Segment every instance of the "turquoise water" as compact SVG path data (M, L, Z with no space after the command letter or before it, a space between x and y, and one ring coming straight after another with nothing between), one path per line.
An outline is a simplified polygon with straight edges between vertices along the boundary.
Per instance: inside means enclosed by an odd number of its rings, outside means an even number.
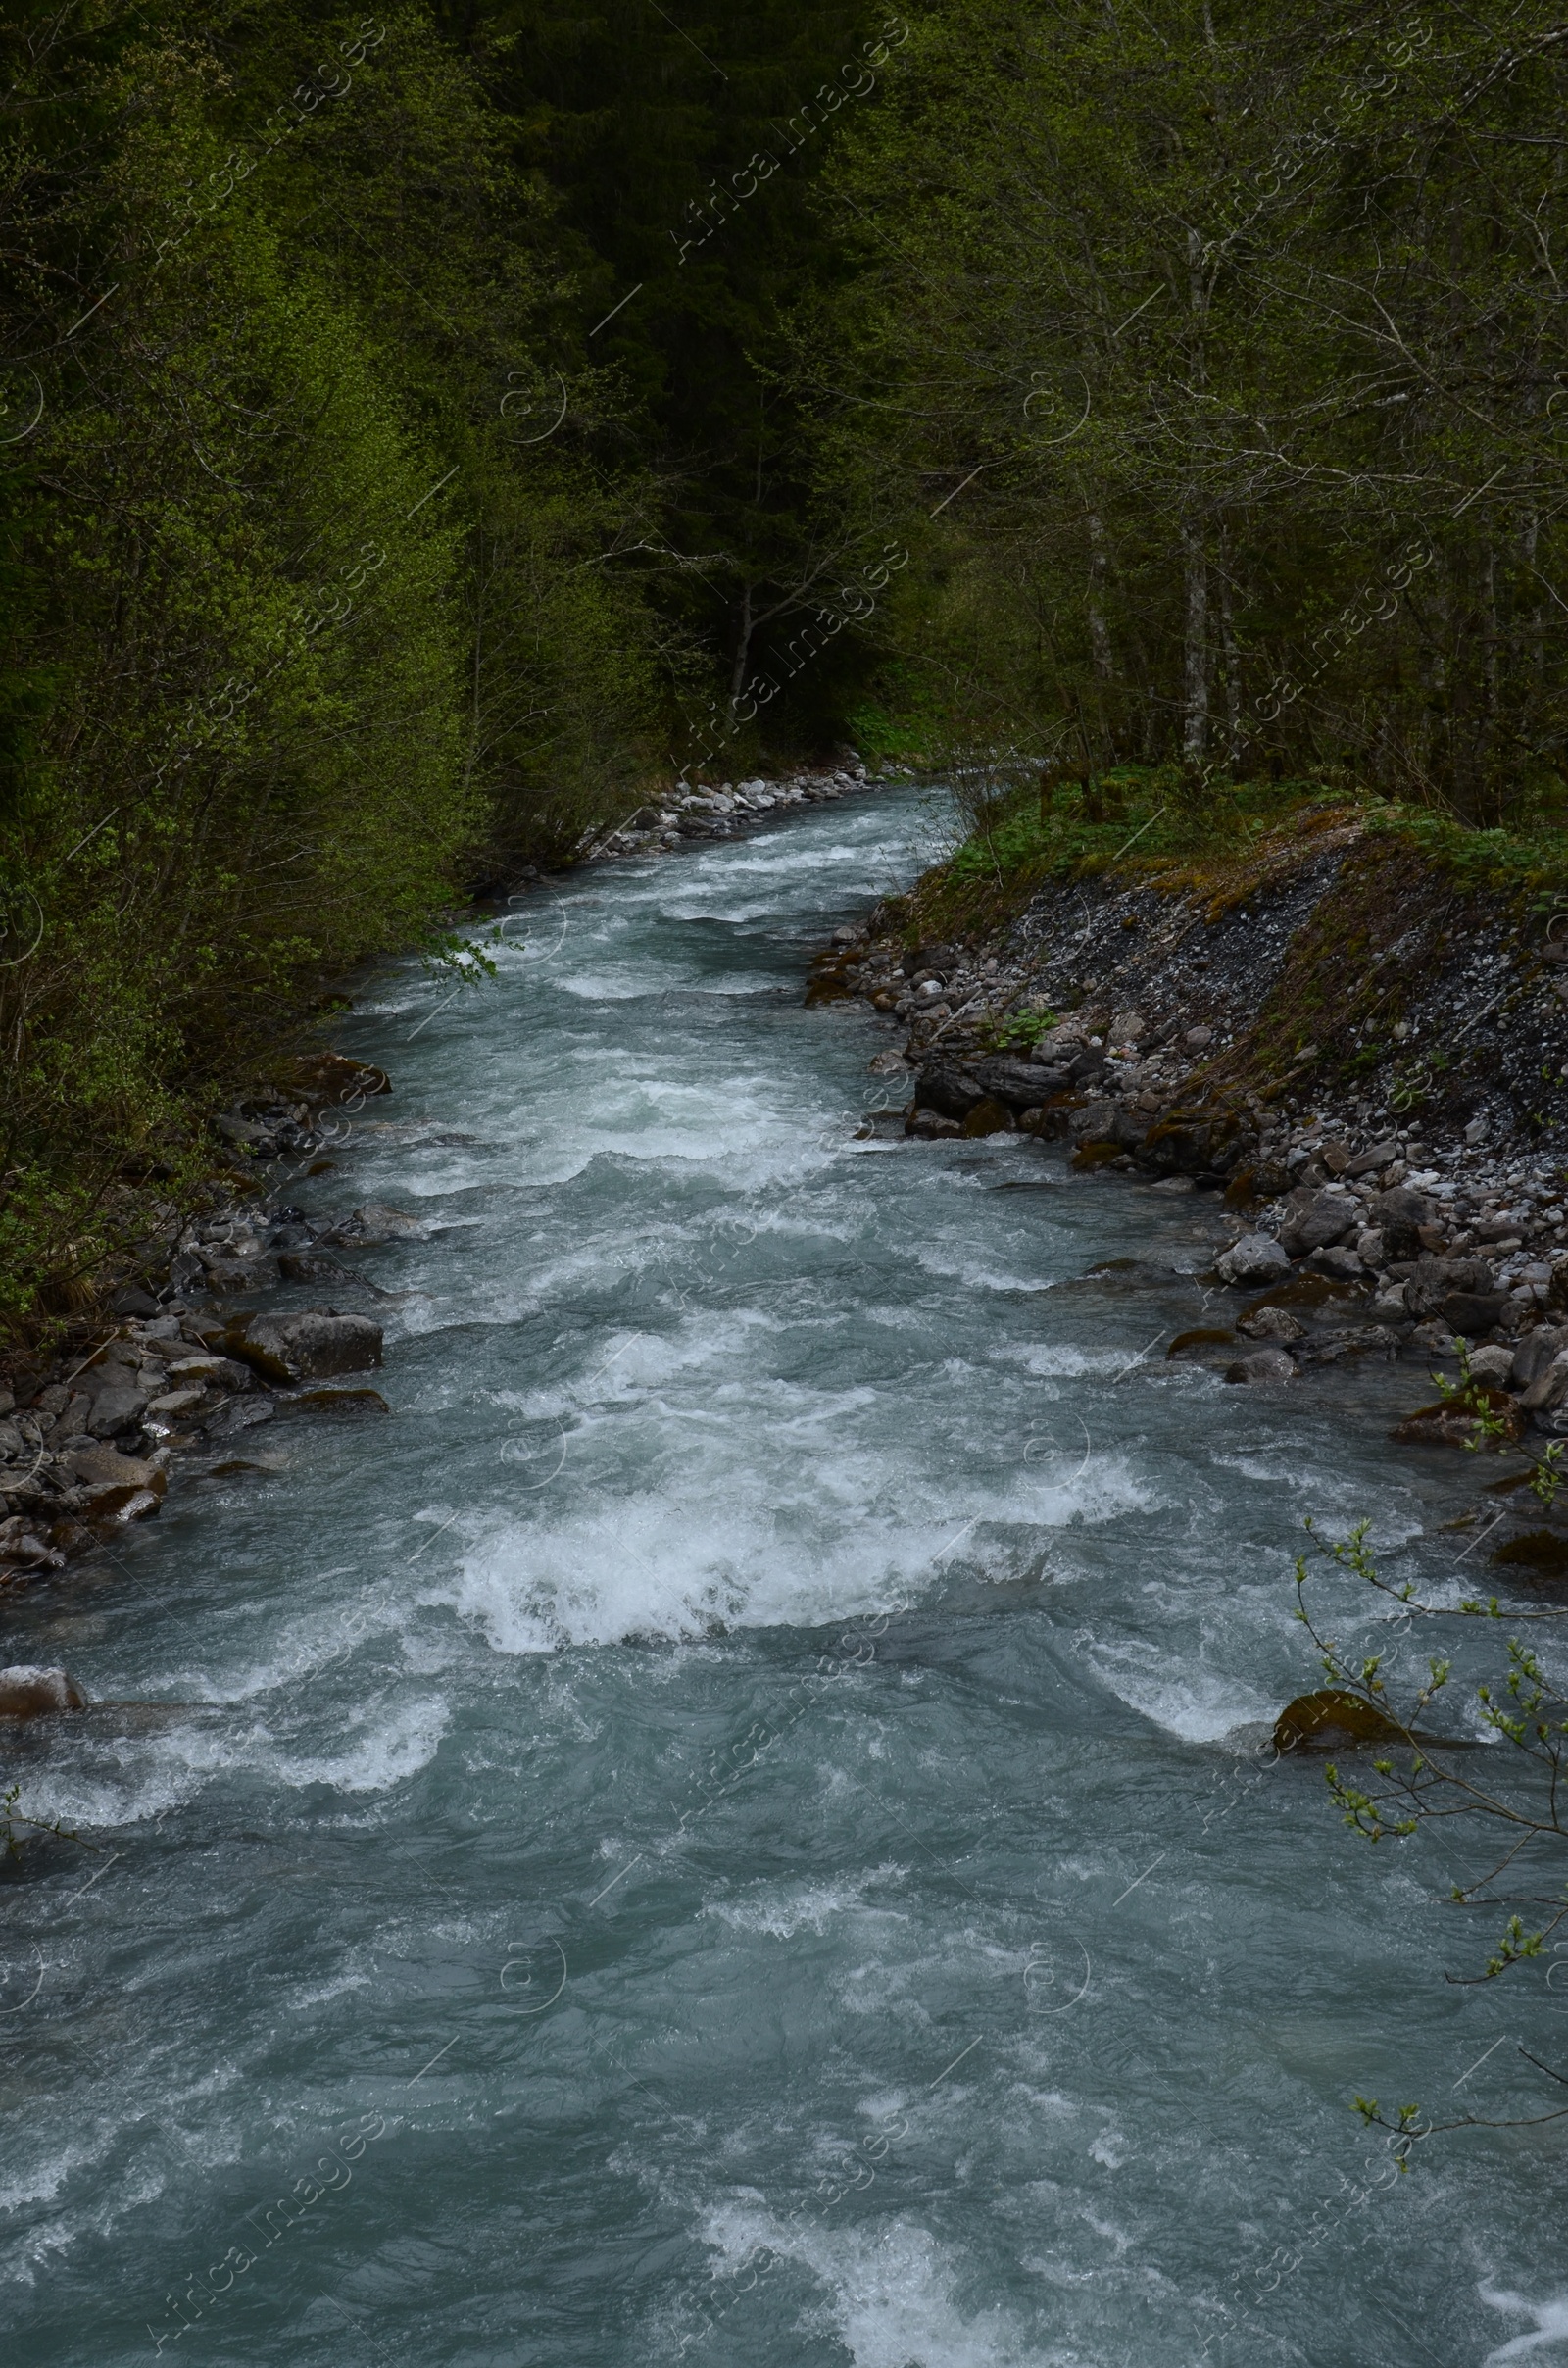
M598 872L521 906L497 980L449 1003L412 967L379 980L341 1040L393 1072L321 1179L289 1186L315 1211L389 1200L424 1220L425 1237L355 1260L388 1293L387 1421L342 1429L274 1422L212 1458L256 1464L188 1486L100 1572L7 1603L3 1658L65 1659L97 1698L172 1705L160 1715L103 1710L12 1750L26 1807L81 1823L102 1854L60 1846L2 1891L3 2301L7 2360L584 2367L688 2360L774 2368L1088 2368L1289 2360L1323 2368L1568 2353L1558 2146L1539 2134L1463 2134L1401 2180L1346 2107L1351 2089L1499 2113L1527 2097L1502 2036L1549 2052L1561 2030L1538 1968L1515 1990L1448 1988L1491 1933L1428 1902L1442 1866L1346 1836L1310 1763L1270 1764L1265 1725L1317 1672L1290 1610L1300 1521L1374 1514L1398 1570L1441 1576L1469 1471L1386 1447L1389 1417L1424 1393L1408 1372L1302 1380L1286 1399L1233 1389L1162 1355L1173 1330L1202 1320L1212 1207L1065 1170L1061 1155L1014 1139L931 1147L858 1138L887 1031L861 1011L801 1008L804 962L829 928L918 868L940 820L905 794L820 811L751 841ZM1343 1586L1325 1593L1346 1638L1371 1613Z

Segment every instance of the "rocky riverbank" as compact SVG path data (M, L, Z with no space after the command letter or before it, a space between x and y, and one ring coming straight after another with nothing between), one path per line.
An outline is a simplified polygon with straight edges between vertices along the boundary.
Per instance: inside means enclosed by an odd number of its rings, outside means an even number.
M1568 1436L1568 970L1551 913L1463 882L1346 811L1316 810L1254 851L1241 876L1125 870L1050 883L991 927L943 927L943 875L838 934L817 962L808 1000L870 1005L903 1038L872 1066L906 1081L906 1100L869 1121L934 1146L1011 1130L1067 1146L1074 1168L1141 1178L1163 1195L1213 1194L1222 1245L1210 1277L1220 1295L1214 1322L1174 1345L1247 1385L1288 1383L1305 1368L1369 1357L1454 1364L1462 1400L1417 1410L1398 1434L1414 1443L1469 1442L1484 1406L1495 1440Z
M677 850L683 843L735 837L800 810L908 779L909 767L894 766L872 773L853 751L843 751L832 765L799 768L772 778L756 777L708 787L676 786L661 804L646 806L592 848L592 861Z

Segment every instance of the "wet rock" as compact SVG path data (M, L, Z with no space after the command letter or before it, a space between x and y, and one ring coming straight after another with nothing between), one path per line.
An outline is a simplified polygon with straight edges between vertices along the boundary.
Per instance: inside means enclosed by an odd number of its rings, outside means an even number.
M1340 1749L1348 1744L1378 1744L1405 1741L1404 1732L1394 1719L1347 1689L1327 1688L1295 1699L1280 1714L1273 1733L1276 1751Z
M868 1064L869 1072L875 1075L892 1075L906 1073L907 1064L903 1054L896 1050L889 1049L876 1055Z
M148 1395L142 1388L118 1381L97 1391L84 1428L96 1439L108 1439L120 1432L139 1424L148 1404Z
M1244 1208L1256 1201L1277 1199L1287 1194L1291 1187L1291 1177L1288 1169L1275 1161L1259 1160L1254 1163L1240 1167L1231 1179L1225 1194L1225 1207Z
M1209 1327L1196 1327L1177 1334L1166 1350L1167 1360L1195 1347L1232 1345L1236 1335L1229 1328Z
M1296 1367L1292 1357L1281 1348L1262 1348L1227 1366L1224 1377L1227 1383L1253 1385L1268 1385L1289 1381L1295 1377Z
M972 1110L989 1097L973 1073L952 1066L934 1063L921 1068L916 1081L914 1098L916 1112L927 1110L960 1125Z
M1469 1355L1469 1371L1475 1378L1494 1387L1505 1389L1510 1386L1516 1354L1511 1347L1501 1344L1493 1344L1476 1349Z
M931 1109L916 1109L906 1122L906 1135L916 1139L933 1140L960 1137L961 1129L959 1123Z
M1271 1341L1282 1345L1299 1341L1306 1336L1306 1327L1286 1308L1266 1304L1241 1318L1235 1328L1244 1337L1259 1341Z
M1187 1176L1176 1175L1163 1178L1149 1188L1153 1192L1165 1196L1185 1196L1194 1193L1197 1188L1193 1179Z
M1255 1288L1284 1277L1291 1271L1291 1260L1279 1243L1266 1234L1245 1235L1216 1260L1216 1270L1225 1282L1233 1286Z
M357 1282L360 1278L334 1258L318 1250L281 1253L278 1262L283 1279L295 1283L341 1282Z
M979 1085L989 1097L1017 1111L1042 1104L1049 1096L1062 1089L1070 1080L1070 1070L1060 1065L1044 1066L1035 1062L1008 1059L976 1061L973 1073Z
M1011 1111L1000 1102L988 1097L973 1107L962 1123L961 1132L965 1138L979 1138L1005 1131L1014 1131L1015 1124Z
M1335 1245L1360 1225L1360 1204L1349 1196L1326 1191L1298 1190L1287 1197L1282 1209L1279 1238L1282 1247L1293 1258Z
M279 1269L275 1258L263 1255L240 1258L223 1254L204 1252L199 1253L207 1283L215 1294L243 1295L270 1288L279 1281Z
M1494 1564L1518 1567L1552 1576L1568 1576L1568 1540L1550 1530L1537 1529L1516 1535L1494 1550L1490 1558Z
M329 1247L348 1248L380 1246L394 1241L423 1239L425 1229L419 1220L388 1205L366 1205L318 1235L319 1242Z
M1389 1436L1397 1444L1453 1446L1468 1449L1478 1440L1478 1411L1483 1406L1489 1415L1502 1424L1501 1432L1482 1436L1482 1446L1499 1446L1517 1441L1523 1427L1519 1405L1511 1396L1484 1383L1462 1397L1424 1406L1395 1427Z
M391 1408L378 1391L368 1387L353 1387L344 1389L310 1389L280 1395L273 1403L273 1411L279 1414L294 1412L325 1414L343 1418L356 1418L390 1414Z
M16 1664L0 1669L0 1716L21 1719L79 1711L88 1707L84 1692L64 1668L27 1664Z
M223 1337L226 1352L276 1383L298 1383L379 1366L382 1361L383 1327L366 1317L312 1309L297 1314L246 1316L229 1327Z
M17 1514L0 1521L0 1567L15 1571L63 1568L66 1556L49 1540L39 1534L39 1530L26 1515Z

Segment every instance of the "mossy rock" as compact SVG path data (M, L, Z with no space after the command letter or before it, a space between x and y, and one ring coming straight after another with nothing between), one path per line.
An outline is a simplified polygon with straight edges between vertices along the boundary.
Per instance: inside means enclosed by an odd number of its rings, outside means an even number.
M1495 1449L1518 1441L1524 1421L1517 1402L1505 1392L1477 1383L1463 1397L1441 1401L1420 1408L1394 1428L1389 1437L1397 1444L1453 1446L1469 1450L1477 1438L1478 1404L1484 1406L1491 1417L1502 1419L1503 1432L1482 1435L1481 1447Z
M1396 1721L1349 1690L1329 1688L1298 1697L1287 1705L1275 1723L1274 1744L1277 1751L1334 1749L1349 1744L1401 1743L1406 1737Z
M1494 1565L1521 1567L1545 1576L1568 1577L1568 1540L1550 1530L1535 1529L1516 1536L1494 1550L1490 1558Z
M977 1138L1014 1130L1014 1121L1010 1110L995 1099L987 1097L974 1105L961 1123L961 1132L964 1137Z
M1073 1169L1079 1171L1092 1170L1107 1164L1122 1155L1123 1147L1112 1141L1090 1141L1080 1145L1074 1153L1070 1164Z
M1182 1332L1173 1339L1166 1352L1167 1358L1175 1357L1190 1348L1205 1345L1233 1345L1236 1336L1233 1331L1224 1328L1199 1327Z

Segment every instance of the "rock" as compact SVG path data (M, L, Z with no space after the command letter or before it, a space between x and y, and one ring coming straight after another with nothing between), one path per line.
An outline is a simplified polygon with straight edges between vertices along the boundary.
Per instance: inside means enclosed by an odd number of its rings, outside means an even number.
M1284 1344L1298 1341L1305 1337L1306 1328L1286 1309L1273 1306L1265 1306L1241 1318L1236 1327L1239 1333L1248 1338Z
M217 1356L184 1356L171 1362L168 1377L176 1386L209 1386L232 1393L252 1392L257 1388L256 1376L250 1367L236 1359Z
M1514 1392L1526 1393L1540 1376L1545 1372L1560 1350L1568 1347L1568 1334L1564 1328L1543 1325L1525 1334L1514 1349L1508 1382Z
M158 1303L144 1290L137 1286L127 1285L116 1291L110 1298L109 1308L114 1315L125 1317L155 1317L158 1313Z
M85 1443L70 1445L60 1458L61 1463L89 1494L109 1487L127 1487L146 1490L161 1498L167 1488L167 1474L154 1462L128 1456L103 1444Z
M318 1251L282 1252L278 1261L283 1279L295 1283L337 1282L357 1282L360 1278L334 1258Z
M1412 1314L1421 1317L1444 1313L1446 1301L1453 1296L1496 1298L1500 1308L1501 1299L1494 1290L1494 1270L1489 1261L1479 1258L1449 1258L1424 1254L1414 1261L1406 1281L1406 1303Z
M1227 1186L1223 1204L1228 1208L1244 1208L1253 1201L1277 1199L1288 1193L1292 1185L1289 1170L1275 1161L1259 1160L1252 1164L1240 1167Z
M877 1075L891 1075L905 1073L907 1064L903 1054L897 1050L889 1049L876 1055L868 1064L870 1073Z
M1389 1262L1385 1236L1381 1229L1367 1228L1356 1235L1354 1247L1357 1256L1365 1266L1380 1270Z
M974 1065L973 1075L986 1095L1016 1111L1040 1105L1051 1095L1063 1089L1070 1080L1070 1071L1060 1066L1043 1067L1035 1062L1006 1059L981 1061Z
M1137 1011L1123 1011L1113 1014L1109 1024L1107 1041L1114 1045L1137 1045L1149 1034L1148 1021Z
M1198 1188L1191 1177L1175 1175L1163 1178L1149 1188L1154 1193L1166 1196L1183 1196L1193 1194Z
M1251 1288L1276 1281L1290 1272L1291 1261L1282 1246L1267 1234L1255 1233L1244 1236L1216 1260L1216 1270L1225 1282L1233 1286Z
M64 1668L27 1664L16 1664L0 1669L0 1716L23 1719L83 1710L87 1705L85 1694Z
M999 1132L1014 1130L1014 1121L1010 1110L995 1099L987 1098L976 1104L962 1122L961 1133L965 1138L978 1138L992 1135Z
M1198 1025L1186 1030L1181 1039L1183 1046L1191 1051L1201 1051L1211 1044L1214 1038L1214 1029L1206 1025Z
M17 1514L0 1521L0 1567L16 1569L63 1568L65 1556L40 1536L24 1515Z
M934 1063L922 1067L917 1077L914 1097L916 1111L928 1110L960 1125L971 1110L987 1098L985 1090L972 1073L950 1066Z
M1398 1156L1398 1143L1391 1138L1374 1146L1350 1159L1343 1172L1349 1180L1355 1180L1388 1167Z
M1456 1398L1423 1407L1395 1427L1390 1436L1396 1444L1443 1445L1470 1449L1477 1439L1477 1406ZM1522 1428L1519 1404L1513 1398L1490 1385L1482 1384L1469 1396L1486 1406L1489 1413L1502 1422L1501 1434L1482 1435L1482 1444L1498 1446L1516 1441Z
M1554 1353L1547 1364L1537 1372L1535 1377L1523 1392L1520 1401L1523 1410L1531 1414L1557 1409L1568 1398L1568 1348Z
M1469 1371L1475 1378L1499 1388L1507 1388L1511 1382L1516 1352L1504 1344L1494 1344L1474 1350L1469 1357Z
M959 1137L961 1129L957 1122L933 1110L917 1109L906 1122L906 1136L928 1140Z
M366 1205L321 1233L318 1239L326 1246L340 1248L371 1247L397 1240L416 1240L424 1238L424 1227L418 1220L388 1205Z
M1255 1385L1275 1384L1293 1379L1296 1373L1295 1362L1282 1348L1262 1348L1227 1366L1224 1378L1229 1383Z
M1568 1540L1549 1530L1538 1529L1518 1534L1494 1551L1489 1559L1495 1565L1516 1566L1553 1575L1568 1574Z
M298 1314L246 1316L230 1326L224 1336L226 1353L248 1363L267 1378L279 1383L294 1383L381 1366L383 1328L367 1317L311 1309Z
M1365 1269L1357 1253L1348 1245L1341 1244L1310 1252L1306 1262L1313 1270L1347 1281L1355 1281L1364 1277Z
M1276 1751L1343 1748L1346 1744L1404 1742L1404 1732L1391 1717L1347 1689L1327 1688L1295 1699L1280 1714L1273 1733Z
M1279 1242L1293 1258L1339 1242L1353 1229L1359 1229L1361 1211L1359 1203L1348 1195L1300 1188L1288 1196L1282 1208Z
M221 1254L203 1251L199 1255L207 1282L214 1293L232 1294L247 1294L273 1287L280 1278L277 1262L268 1256L238 1258Z
M165 1422L172 1421L190 1412L202 1404L206 1396L205 1388L198 1386L191 1386L165 1393L148 1404L147 1412Z
M359 1417L390 1414L391 1408L378 1391L368 1387L353 1387L344 1389L314 1389L288 1393L274 1400L272 1410L276 1413L295 1411L321 1413L343 1417Z
M1370 1224L1383 1231L1390 1260L1401 1260L1418 1257L1421 1251L1418 1228L1433 1219L1434 1205L1423 1195L1404 1187L1396 1187L1376 1195L1363 1208Z
M95 1439L108 1439L122 1430L138 1425L148 1404L147 1392L138 1387L116 1383L98 1390L92 1402L91 1411L85 1426Z

